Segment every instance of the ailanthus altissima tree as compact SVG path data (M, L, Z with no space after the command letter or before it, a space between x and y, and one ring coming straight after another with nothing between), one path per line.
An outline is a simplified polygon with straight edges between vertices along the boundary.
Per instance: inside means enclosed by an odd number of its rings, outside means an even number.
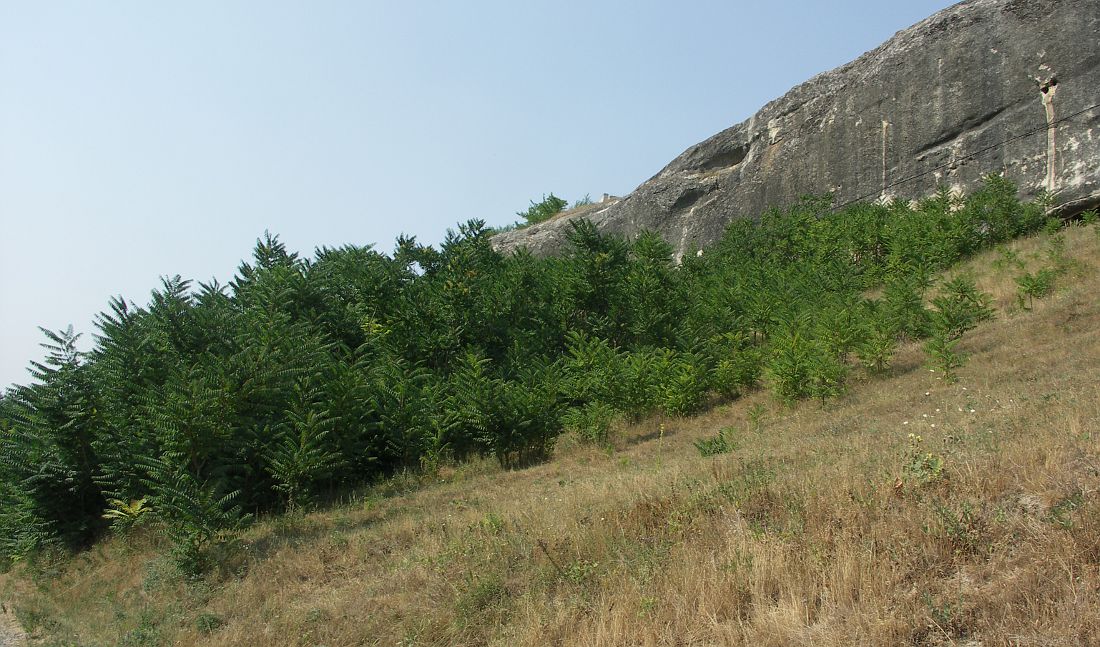
M165 278L144 307L116 297L99 316L93 350L80 354L73 332L47 332L46 360L31 365L31 384L10 388L0 399L0 552L11 558L51 543L79 547L107 528L107 518L136 501L174 537L181 565L200 570L208 550L252 513L307 506L325 496L410 466L436 469L445 461L485 454L512 468L546 457L565 428L602 443L615 418L686 414L764 384L783 399L836 397L857 360L873 372L887 369L897 340L933 337L930 348L941 354L989 312L983 296L961 279L932 290L930 276L967 254L1044 225L1043 206L1020 203L1010 182L991 177L983 188L967 198L944 192L920 203L858 204L833 212L826 197L731 224L726 236L703 254L674 263L671 246L650 232L628 241L602 233L589 221L577 221L561 258L539 259L523 251L507 257L493 250L484 221L463 222L437 249L402 236L391 255L357 245L320 249L308 260L288 251L278 237L266 233L229 283L194 284L179 277Z

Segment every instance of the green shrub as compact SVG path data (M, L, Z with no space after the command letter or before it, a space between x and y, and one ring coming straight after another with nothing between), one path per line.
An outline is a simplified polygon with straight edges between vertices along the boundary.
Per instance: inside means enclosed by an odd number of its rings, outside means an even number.
M327 411L319 410L319 393L310 390L303 385L298 385L292 406L286 413L286 421L277 427L273 441L268 444L266 469L275 481L273 488L283 496L286 508L291 511L308 504L314 489L318 483L330 477L333 471L339 468L342 461L339 452L334 450L329 437L336 423Z
M868 324L865 332L855 348L855 352L861 364L867 369L876 373L883 373L889 368L897 343L897 339L889 326L879 321L873 321Z
M957 338L980 323L992 319L995 313L990 305L992 298L992 294L979 292L972 278L960 276L944 283L942 287L943 293L931 300L935 310L931 315L933 332L941 332L951 339Z
M551 369L540 370L536 368L521 375L518 381L498 381L490 411L489 425L484 443L503 467L518 467L544 460L550 455L556 436L560 433L562 425L558 394L554 379L546 375Z
M199 633L203 635L209 635L215 632L225 624L225 620L221 617L215 614L207 612L203 612L196 617L195 626Z
M697 355L686 353L678 355L672 364L669 373L662 387L660 407L667 415L684 416L699 410L705 402L709 385L707 368L702 358Z
M547 220L561 211L568 205L568 201L556 196L551 192L548 196L544 195L541 201L536 202L532 200L530 206L526 211L519 211L516 215L524 219L527 224L535 224Z
M924 305L923 277L916 273L910 271L892 275L886 280L882 302L883 315L890 326L893 333L911 339L921 339L928 335L930 324L929 315Z
M737 449L737 445L733 438L734 430L731 428L724 428L718 432L716 436L705 438L694 441L694 445L702 457L707 457L722 454L729 453Z
M919 435L910 432L908 436L906 459L903 469L906 480L915 485L922 486L936 482L944 478L945 461L943 457L933 452L927 451L923 448L923 438Z
M854 308L843 306L826 309L815 317L815 337L823 343L830 353L839 358L843 358L858 346L863 335L863 328Z
M1048 262L1057 274L1063 274L1069 270L1071 263L1066 254L1066 240L1064 234L1059 231L1049 236L1046 243L1045 249L1045 253Z
M732 357L726 358L719 361L713 371L712 382L716 390L730 397L735 397L758 386L763 370L763 355L759 348L753 347L747 347L735 352Z
M931 335L924 347L930 366L941 373L945 381L952 384L956 379L955 369L962 366L966 360L966 356L956 350L957 342L965 332L975 327L978 323L991 319L994 315L993 310L989 305L993 295L979 292L971 278L961 276L944 283L942 294L933 299L934 308L930 317Z
M936 329L923 347L929 359L929 365L942 374L944 380L949 383L955 382L957 378L954 369L962 366L966 360L966 356L955 350L959 338L951 336L946 329Z
M794 329L787 329L774 336L771 345L771 355L767 366L773 389L779 398L788 402L805 397L809 393L810 369L813 358L812 340L806 340L801 331Z
M671 351L649 348L636 350L625 355L621 363L619 376L614 378L615 386L614 400L617 407L630 419L636 421L658 407L664 385L671 377L672 355Z
M151 499L158 518L165 522L164 529L171 542L171 553L178 570L187 577L196 577L208 572L211 568L223 566L249 516L244 514L236 502L240 494L239 490L225 493L217 482L200 482L183 467L172 465L168 460L150 459L144 465L149 474L147 482L152 492Z
M1049 295L1053 290L1057 272L1054 268L1043 268L1034 273L1026 272L1020 276L1016 277L1015 281L1018 287L1018 300L1021 306L1027 309L1033 308L1035 298L1041 298ZM1026 297L1027 305L1023 306Z
M840 396L844 391L844 385L848 370L847 365L839 359L836 356L828 346L823 346L824 352L819 352L811 361L809 375L809 386L807 395L819 399L823 407L827 399Z
M1007 246L1003 246L997 249L998 258L993 261L993 267L999 270L1012 269L1022 270L1025 266L1024 262L1020 257L1017 251Z
M119 499L108 499L108 507L103 514L103 518L111 522L111 526L114 531L124 534L143 524L146 520L152 516L147 496L127 502Z
M568 409L561 418L565 428L572 431L584 441L599 445L607 445L610 438L610 432L618 413L612 406L599 402L590 402L580 407Z
M509 595L502 577L494 573L469 574L465 579L464 586L460 588L457 604L457 609L463 616L470 616L504 603Z
M835 351L829 344L806 336L803 331L808 327L805 319L777 333L772 343L772 354L768 367L774 390L779 397L788 402L807 397L817 397L823 402L828 398L838 396L843 390L843 383L847 373L847 367L837 356Z
M579 402L597 401L610 404L617 404L621 399L619 392L621 388L620 379L623 374L623 357L606 339L576 331L570 331L567 335L565 352L563 362L566 395L572 400ZM631 394L632 401L639 397L645 397ZM646 358L635 358L640 362L644 362ZM631 388L636 387L637 383L631 383Z

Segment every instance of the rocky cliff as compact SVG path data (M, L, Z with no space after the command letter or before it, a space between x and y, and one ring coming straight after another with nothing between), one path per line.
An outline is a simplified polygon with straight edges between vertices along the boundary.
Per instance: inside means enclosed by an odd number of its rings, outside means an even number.
M683 255L718 240L731 218L754 217L769 208L786 206L806 194L834 193L837 205L858 199L914 198L930 194L940 185L966 191L992 171L1014 179L1026 197L1048 189L1061 210L1077 210L1100 203L1100 13L1100 0L969 0L950 7L909 28L850 63L813 78L766 105L752 117L691 147L625 198L586 216L602 230L632 237L643 229L658 231ZM505 251L525 246L538 254L553 254L562 247L570 218L560 218L494 237L494 246Z

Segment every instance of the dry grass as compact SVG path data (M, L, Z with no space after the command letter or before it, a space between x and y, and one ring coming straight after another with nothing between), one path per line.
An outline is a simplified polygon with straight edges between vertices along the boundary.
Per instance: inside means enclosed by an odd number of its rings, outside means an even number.
M999 303L998 319L966 335L960 348L971 356L957 384L946 385L925 367L919 346L902 348L888 377L855 380L847 395L826 405L779 406L764 391L691 419L652 420L620 430L614 452L563 442L552 463L507 473L481 462L447 470L434 483L402 478L326 511L262 521L247 533L240 574L189 584L176 579L153 540L109 541L53 570L10 574L2 584L28 629L83 644L274 645L852 645L1056 645L1100 643L1100 303L1100 237L1093 226L1066 231L1066 255L1074 260L1057 293L1025 312L1016 303L1015 269L995 268L995 251L973 260L966 268ZM692 442L730 427L736 451L701 459ZM1021 259L1037 265L1050 243L1044 235L1011 244Z
M585 217L603 209L607 208L621 199L617 198L612 201L606 203L597 201L582 205L564 209L560 212L550 217L544 222Z

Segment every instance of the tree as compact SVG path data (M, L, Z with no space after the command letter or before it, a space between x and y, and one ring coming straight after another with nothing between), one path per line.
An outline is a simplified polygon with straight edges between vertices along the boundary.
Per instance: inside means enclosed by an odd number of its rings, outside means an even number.
M277 483L273 487L284 497L286 508L290 511L308 503L317 483L331 477L332 471L340 465L342 459L328 438L337 422L327 410L320 410L319 393L304 383L295 386L295 395L287 412L287 420L276 429L274 441L268 444L266 455L268 471Z
M530 207L525 211L518 212L515 214L526 220L527 224L535 224L547 220L561 211L568 205L568 201L556 196L551 192L548 197L545 194L540 202L531 201Z
M71 328L57 332L41 329L49 341L41 345L49 352L44 362L32 362L31 373L36 381L29 386L18 387L5 397L5 426L10 426L0 437L0 472L5 475L10 495L27 524L39 528L42 533L34 543L43 543L53 537L70 546L79 546L91 539L104 525L101 515L105 502L101 489L95 481L98 462L92 443L99 423L94 391L83 356L76 348L77 337Z

